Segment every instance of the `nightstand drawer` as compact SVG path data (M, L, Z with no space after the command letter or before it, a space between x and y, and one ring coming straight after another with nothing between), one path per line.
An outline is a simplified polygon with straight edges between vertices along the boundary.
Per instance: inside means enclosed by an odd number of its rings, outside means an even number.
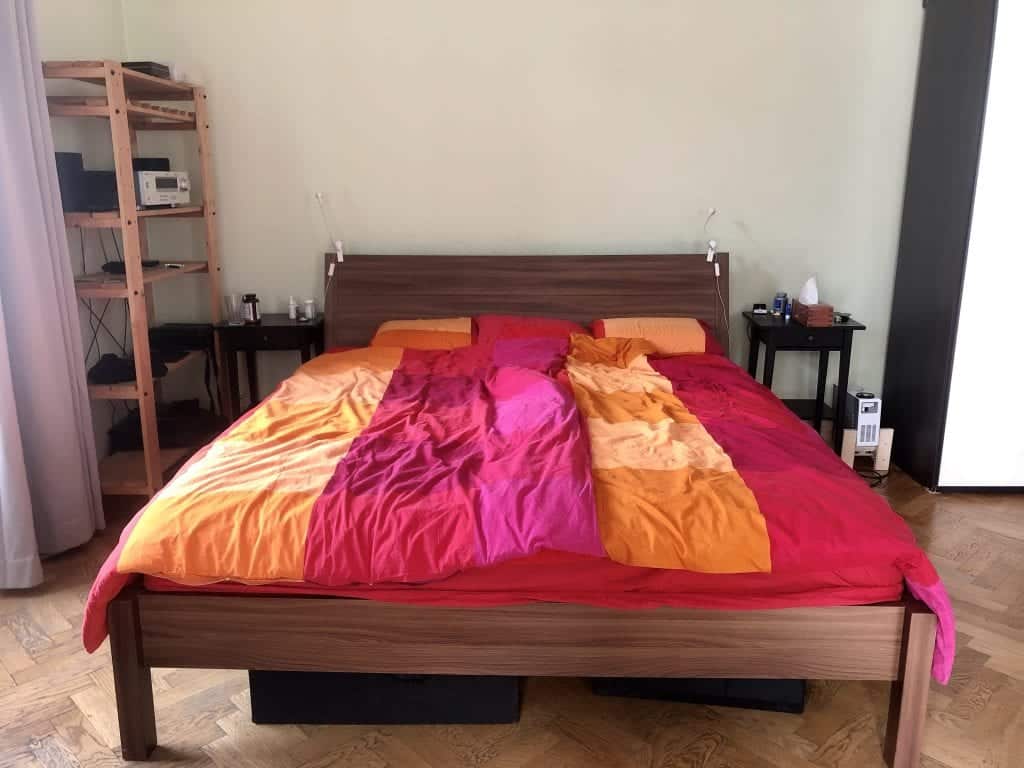
M302 344L312 344L319 329L301 326L285 327L271 327L249 326L244 333L235 335L231 340L231 346L238 350L262 350L266 351L281 350L294 350Z
M287 325L275 324L262 324L226 327L218 326L218 330L221 334L226 344L237 351L255 351L296 350L303 346L308 346L319 342L322 337L322 327L319 323L303 324L293 322Z
M794 323L784 328L776 329L773 333L773 339L777 349L830 349L839 350L842 346L845 330L837 327L813 328L805 327Z

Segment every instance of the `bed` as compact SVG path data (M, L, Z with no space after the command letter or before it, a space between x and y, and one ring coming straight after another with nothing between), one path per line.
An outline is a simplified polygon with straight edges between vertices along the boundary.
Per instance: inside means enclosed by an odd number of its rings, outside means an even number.
M87 646L103 637L89 611L103 613L109 631L123 756L129 760L145 760L157 742L150 668L177 667L423 674L622 677L746 677L890 680L892 689L884 755L890 766L918 765L930 675L934 666L947 676L952 648L948 621L936 655L937 615L917 598L924 598L944 616L949 609L940 585L907 594L898 568L867 569L854 562L808 581L773 579L762 573L671 574L600 561L584 553L537 552L529 558L451 574L437 583L409 584L189 584L157 577L98 580L87 606ZM625 315L690 316L704 321L726 346L728 341L721 306L728 306L728 254L720 254L722 277L718 283L703 254L572 256L347 256L330 283L325 305L327 349L364 346L382 320L501 314L552 316L580 322ZM771 410L775 401L753 381L726 378ZM725 359L703 363L724 377L743 375ZM821 442L815 461L838 461Z

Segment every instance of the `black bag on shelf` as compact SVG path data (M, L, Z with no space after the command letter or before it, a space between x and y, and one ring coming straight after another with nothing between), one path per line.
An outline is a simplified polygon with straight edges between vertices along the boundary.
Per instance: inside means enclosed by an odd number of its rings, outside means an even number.
M211 386L211 375L215 382L215 388L219 391L220 384L214 351L215 339L214 326L210 323L193 323L176 322L163 324L149 329L150 348L155 359L159 353L161 359L171 362L184 356L181 351L202 351L206 353L204 376L204 382L207 394L210 400L210 411L217 411L217 402ZM173 353L179 356L171 360L166 356Z
M106 353L90 368L87 374L87 379L90 384L97 385L110 385L128 382L135 380L135 363L133 359L124 357L111 353ZM164 362L152 355L151 360L152 376L158 378L166 375L168 370Z
M215 437L228 426L228 420L201 407L198 398L167 403L157 403L157 428L159 443L162 448L195 448L205 444ZM115 423L108 432L111 452L143 450L141 423L137 410L131 410L127 415Z

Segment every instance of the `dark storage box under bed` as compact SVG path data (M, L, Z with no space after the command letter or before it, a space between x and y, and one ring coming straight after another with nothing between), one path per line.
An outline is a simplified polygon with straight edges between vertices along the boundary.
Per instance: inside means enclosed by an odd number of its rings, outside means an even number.
M262 724L484 724L513 723L519 720L522 678L501 676L419 675L365 674L320 672L249 671L253 723Z

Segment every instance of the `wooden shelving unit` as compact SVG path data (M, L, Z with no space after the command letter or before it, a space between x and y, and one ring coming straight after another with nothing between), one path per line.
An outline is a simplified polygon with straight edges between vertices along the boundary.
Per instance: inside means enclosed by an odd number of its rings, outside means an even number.
M96 213L69 213L64 216L67 227L120 229L122 235L125 275L102 273L79 275L75 281L77 294L84 299L127 299L136 381L106 386L89 386L90 395L95 399L137 400L142 432L143 451L118 452L100 461L99 473L104 494L152 496L163 485L167 475L189 455L188 448L160 449L157 431L156 406L160 384L152 375L149 335L153 299L149 285L186 274L207 273L211 316L215 323L221 318L220 273L215 227L216 205L212 181L207 98L204 88L125 69L116 61L48 61L43 64L44 78L83 81L104 89L95 96L47 97L50 116L99 118L109 120L120 210ZM162 209L137 210L132 159L137 149L136 132L142 130L194 130L197 135L201 174L202 204ZM203 218L205 224L206 260L185 262L180 269L141 267L147 256L146 221L156 217L170 219ZM185 367L201 353L192 353L168 366L168 375ZM171 107L152 102L192 102L192 108Z
M81 275L75 278L76 293L83 298L129 298L131 290L126 275L114 275L102 272ZM208 261L183 261L181 268L173 269L165 266L149 267L141 267L143 284L147 285L164 280L172 279L186 273L209 272Z
M108 228L115 229L120 228L120 215L118 211L91 212L65 213L65 225L69 227L92 228ZM203 206L181 206L174 208L144 209L136 212L140 219L146 219L156 217L199 217L204 215Z

